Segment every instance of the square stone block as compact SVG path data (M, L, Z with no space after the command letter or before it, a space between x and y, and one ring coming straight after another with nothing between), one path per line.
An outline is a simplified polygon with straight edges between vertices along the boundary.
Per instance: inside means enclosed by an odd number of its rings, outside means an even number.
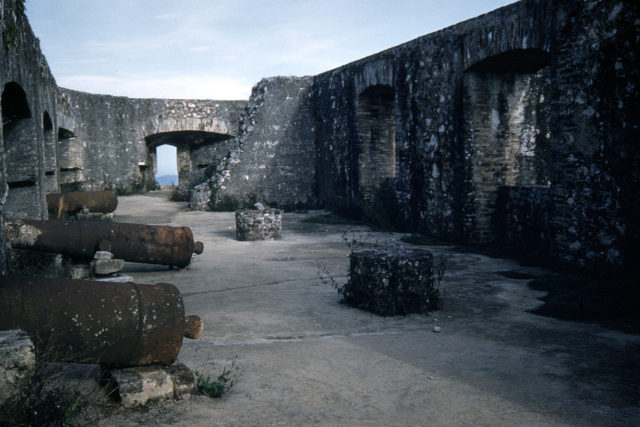
M195 376L191 370L179 361L168 366L156 365L106 370L103 375L111 394L125 407L131 408L145 405L154 402L176 399L182 396L196 393L196 381Z
M355 307L376 313L383 316L402 315L412 313L427 313L432 310L436 309L439 292L434 280L433 267L433 257L430 252L423 250L393 249L371 249L352 252L350 256L349 281L338 291L343 295L345 302Z
M91 272L96 275L101 276L107 275L119 272L124 268L125 261L121 259L115 259L95 259L90 262Z
M242 241L269 240L279 238L281 233L281 210L277 209L264 209L262 210L242 210L236 212L236 233L237 239Z

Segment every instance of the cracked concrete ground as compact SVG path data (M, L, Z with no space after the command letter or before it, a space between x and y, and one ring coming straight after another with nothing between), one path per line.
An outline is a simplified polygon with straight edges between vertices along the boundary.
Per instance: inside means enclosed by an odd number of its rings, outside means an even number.
M346 280L348 250L343 233L354 231L358 239L372 243L401 238L399 234L372 232L364 226L327 225L303 223L302 219L319 212L283 214L283 238L275 241L241 242L234 239L234 213L186 212L181 204L166 201L167 193L157 192L121 198L115 219L119 221L191 226L196 239L204 242L206 252L196 257L189 269L176 270L141 264L128 264L125 271L140 283L170 282L180 287L188 314L199 314L205 322L205 332L199 340L185 340L178 359L197 372L214 375L235 362L241 374L233 388L221 400L198 396L137 411L119 410L98 424L105 425L582 425L640 425L640 337L592 325L538 316L527 311L539 305L544 292L528 289L527 280L504 277L519 277L518 272L538 277L546 271L540 268L525 267L512 260L456 251L451 246L429 246L430 251L447 255L449 263L441 288L441 309L429 315L384 318L340 304L336 290L317 276L320 270L341 284ZM440 333L433 332L434 324L442 328Z

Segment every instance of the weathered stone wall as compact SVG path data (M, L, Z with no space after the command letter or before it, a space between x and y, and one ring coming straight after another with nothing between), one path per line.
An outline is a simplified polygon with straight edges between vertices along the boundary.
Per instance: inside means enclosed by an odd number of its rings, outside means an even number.
M185 164L182 171L188 179L191 172L197 170L199 164L206 163L199 152L213 139L232 138L237 134L239 115L247 102L239 101L137 99L89 94L60 88L58 99L58 118L61 127L72 133L61 150L60 157L64 184L77 184L83 189L115 189L121 192L133 192L145 190L149 181L153 182L155 147L163 143L175 145L181 153L186 153ZM190 155L191 151L196 151L194 163ZM196 135L204 135L199 140Z
M638 30L640 23L640 7L636 1L600 2L562 2L555 12L555 39L552 84L551 114L550 173L552 204L552 254L571 263L599 268L604 264L617 268L623 265L637 272L640 214L640 119L637 113L640 99L640 37Z
M263 80L254 87L247 108L242 117L238 149L231 154L218 183L217 201L226 197L239 200L250 206L252 201L265 202L269 205L283 207L316 206L317 202L314 192L316 159L314 125L311 104L311 93L310 88L313 81L311 77L278 77Z
M638 6L633 2L523 1L415 40L315 77L313 89L316 125L318 191L320 199L331 208L358 215L379 198L398 206L395 216L404 229L447 238L488 244L505 235L504 228L517 223L516 212L497 206L500 188L516 186L547 187L550 203L538 203L533 191L519 193L533 195L529 206L547 210L533 215L551 215L545 234L551 257L575 264L609 265L614 268L637 257L639 181L638 117L632 113L638 102ZM388 147L388 137L367 135L370 147L363 147L362 98L370 91L393 93L393 117L385 127L394 133L394 160L379 147ZM390 194L375 194L367 185L362 156L374 159L372 148L395 163L395 170L385 169L391 185L380 186ZM508 230L509 239L517 239L518 227ZM497 222L497 210L503 215L503 222Z
M549 19L545 17L547 2L538 2L539 8L530 8L527 3L520 3L423 37L316 77L314 86L316 113L318 124L317 136L320 156L318 166L320 197L332 207L349 211L361 209L362 187L358 165L362 150L359 146L358 97L375 87L386 87L393 91L393 109L395 133L395 169L393 180L396 197L401 207L398 219L416 231L450 237L471 238L476 229L476 206L472 195L481 179L477 172L474 180L473 160L477 151L473 146L474 140L465 141L464 105L465 71L471 66L489 57L522 49L548 49Z
M24 15L23 1L0 0L1 27L0 56L0 88L2 92L2 128L0 144L0 225L6 216L18 216L36 218L46 218L46 212L44 196L45 170L50 171L45 166L45 135L49 135L49 129L46 118L55 120L56 102L55 97L56 85L45 59L39 48L39 42L33 33ZM0 235L0 273L5 273L6 267L4 236L3 231ZM57 178L54 167L53 173L47 176L48 181L55 186ZM51 162L51 153L47 158Z

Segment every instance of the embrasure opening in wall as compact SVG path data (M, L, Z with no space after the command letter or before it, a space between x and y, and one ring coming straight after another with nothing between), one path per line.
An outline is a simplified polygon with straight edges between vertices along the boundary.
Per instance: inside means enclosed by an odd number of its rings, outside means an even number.
M365 201L370 200L377 187L385 180L396 176L396 152L394 107L395 95L393 87L386 85L374 85L366 89L358 96L356 106L358 139L357 146L358 168L359 190Z
M7 180L9 184L16 182L31 182L35 185L37 173L37 153L35 145L34 124L31 118L31 114L24 90L16 82L10 82L5 85L2 95L2 101L3 135L6 154L6 164L13 166L7 170Z
M45 192L53 192L58 191L57 170L56 136L53 130L53 124L49 114L46 110L43 114L42 124L43 128L44 146Z
M43 114L43 132L46 134L53 133L53 125L49 114L46 110Z
M177 180L176 184L181 187L193 186L198 181L202 182L203 176L209 173L208 168L193 167L192 162L192 151L233 138L232 135L201 131L174 131L158 133L146 136L145 139L147 146L147 167L140 170L144 175L142 178L147 188L155 187L156 176L162 175L160 164L160 159L158 158L157 147L166 145L175 147L176 152L177 174Z
M81 190L86 180L84 171L86 146L78 139L73 131L59 126L57 134L58 144L57 148L58 152L59 184L61 191L72 191Z
M465 143L472 155L472 178L475 202L475 228L471 231L476 241L489 242L496 238L493 221L496 208L498 190L504 186L512 187L549 186L545 153L548 149L549 131L549 110L545 102L547 86L545 76L548 71L549 53L539 49L517 49L487 58L473 65L466 70L464 78L464 111Z
M2 129L6 156L5 165L12 165L6 170L7 182L10 189L5 207L5 212L33 217L39 217L41 210L41 198L37 187L38 173L38 139L37 130L32 117L26 94L20 85L14 82L9 82L4 87L1 98L2 114Z
M67 129L60 127L58 130L58 140L69 139L76 138L76 137L75 133Z

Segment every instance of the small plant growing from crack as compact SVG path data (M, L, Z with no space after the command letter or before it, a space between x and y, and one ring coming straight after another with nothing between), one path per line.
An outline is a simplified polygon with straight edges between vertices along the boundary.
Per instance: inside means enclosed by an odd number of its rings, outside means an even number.
M197 382L197 389L198 393L212 398L220 398L231 389L239 377L239 370L234 360L229 368L223 367L220 373L212 378L211 375L206 375L196 372Z

